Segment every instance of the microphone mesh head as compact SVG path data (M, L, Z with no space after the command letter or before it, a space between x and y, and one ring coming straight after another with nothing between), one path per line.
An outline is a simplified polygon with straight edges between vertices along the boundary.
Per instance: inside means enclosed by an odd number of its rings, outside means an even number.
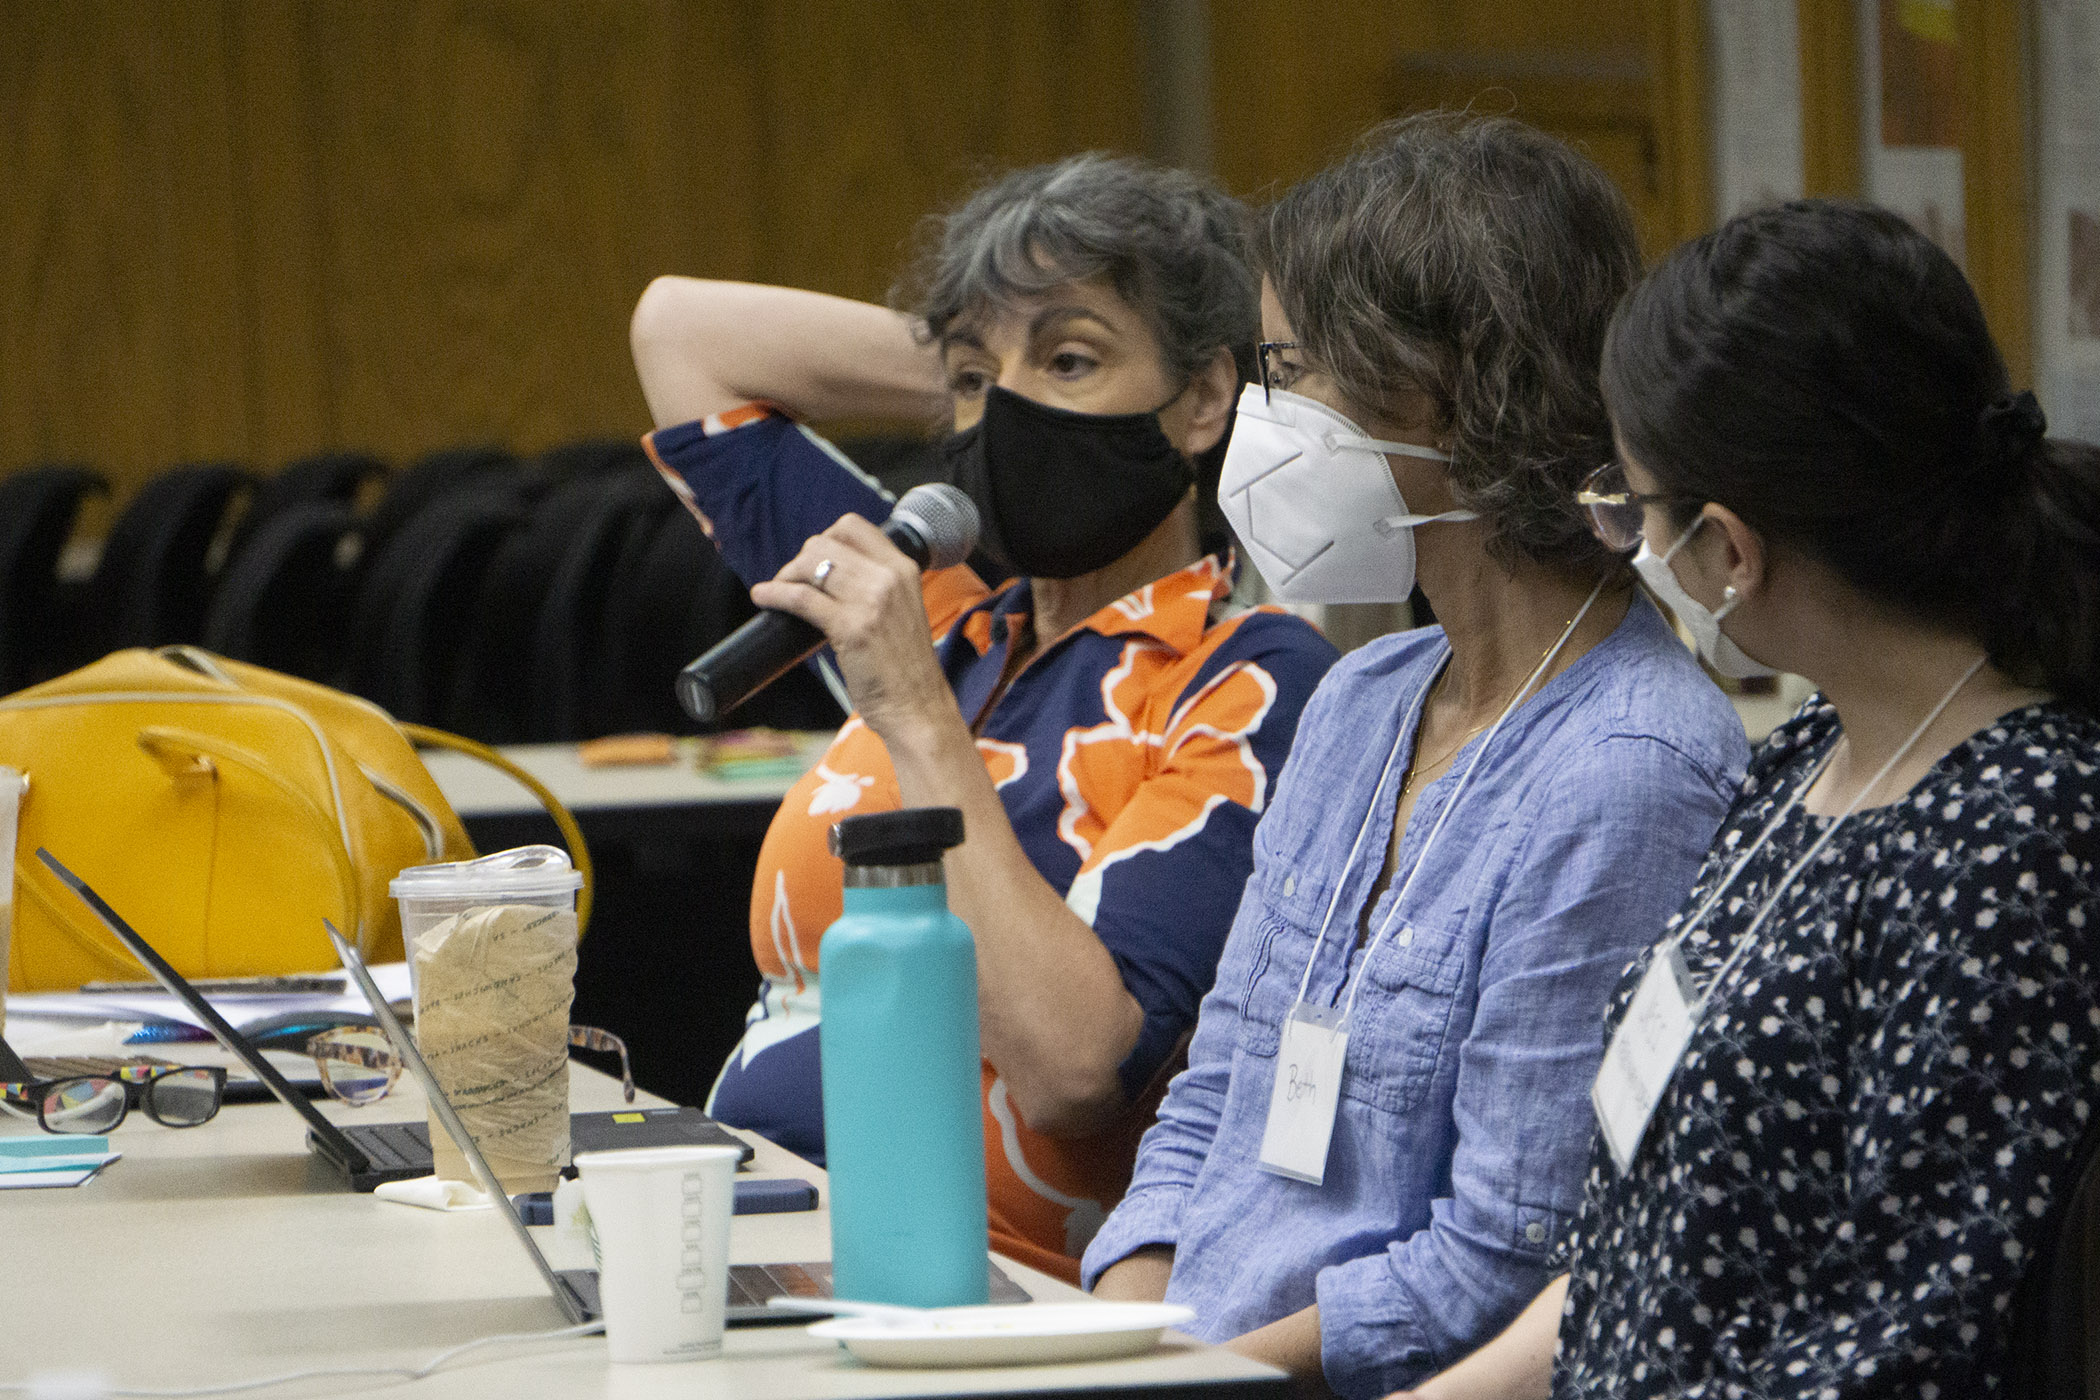
M911 488L897 503L892 514L909 522L928 546L927 569L949 568L966 560L979 541L980 519L976 506L966 493L949 483L928 483Z

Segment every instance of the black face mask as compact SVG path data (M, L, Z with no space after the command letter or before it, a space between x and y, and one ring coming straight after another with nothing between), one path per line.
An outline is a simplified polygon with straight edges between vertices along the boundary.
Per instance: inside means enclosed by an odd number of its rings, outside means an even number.
M1196 481L1192 464L1166 439L1156 411L1113 415L1080 413L1048 406L996 386L988 391L981 420L942 445L950 480L973 498L982 518L981 546L1024 576L1066 579L1102 569L1133 549L1164 521Z

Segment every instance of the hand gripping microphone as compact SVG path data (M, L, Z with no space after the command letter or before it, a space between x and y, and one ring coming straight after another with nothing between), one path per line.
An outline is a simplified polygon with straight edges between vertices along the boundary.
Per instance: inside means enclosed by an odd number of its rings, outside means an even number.
M711 725L821 648L826 640L821 630L791 613L765 609L680 672L675 689L684 711L700 724ZM882 528L882 534L923 569L949 567L964 561L976 545L981 525L975 505L965 493L950 484L934 483L914 487L898 501Z

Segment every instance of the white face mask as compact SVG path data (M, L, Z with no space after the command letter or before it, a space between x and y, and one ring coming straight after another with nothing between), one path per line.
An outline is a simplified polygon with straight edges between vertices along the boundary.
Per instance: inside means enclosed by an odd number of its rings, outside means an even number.
M1428 517L1409 513L1384 455L1392 452L1444 463L1450 456L1427 447L1370 438L1342 414L1305 396L1249 384L1241 396L1219 483L1219 504L1275 597L1291 603L1400 602L1411 596L1416 560L1411 528L1424 522L1475 520L1476 513L1459 509Z
M1737 605L1740 600L1731 596L1718 611L1710 610L1686 592L1668 563L1707 521L1703 515L1682 533L1663 556L1654 555L1644 537L1631 563L1644 582L1674 613L1692 635L1701 657L1721 675L1737 679L1770 676L1778 673L1747 655L1721 630L1720 623Z

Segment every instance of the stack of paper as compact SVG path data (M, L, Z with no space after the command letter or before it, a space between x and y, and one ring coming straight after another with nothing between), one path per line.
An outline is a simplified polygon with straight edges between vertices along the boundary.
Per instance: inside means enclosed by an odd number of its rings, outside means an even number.
M122 1155L109 1150L107 1136L42 1134L32 1136L0 1137L0 1189L12 1189L79 1186Z
M9 1016L97 1023L112 1021L185 1025L201 1029L202 1022L189 1007L166 992L18 994L7 998ZM345 994L305 993L265 995L220 993L206 998L236 1029L244 1029L261 1021L293 1012L333 1013L337 1012L370 1013L362 994L352 990ZM371 972L389 1000L406 1000L410 991L410 976L406 962L376 966Z

